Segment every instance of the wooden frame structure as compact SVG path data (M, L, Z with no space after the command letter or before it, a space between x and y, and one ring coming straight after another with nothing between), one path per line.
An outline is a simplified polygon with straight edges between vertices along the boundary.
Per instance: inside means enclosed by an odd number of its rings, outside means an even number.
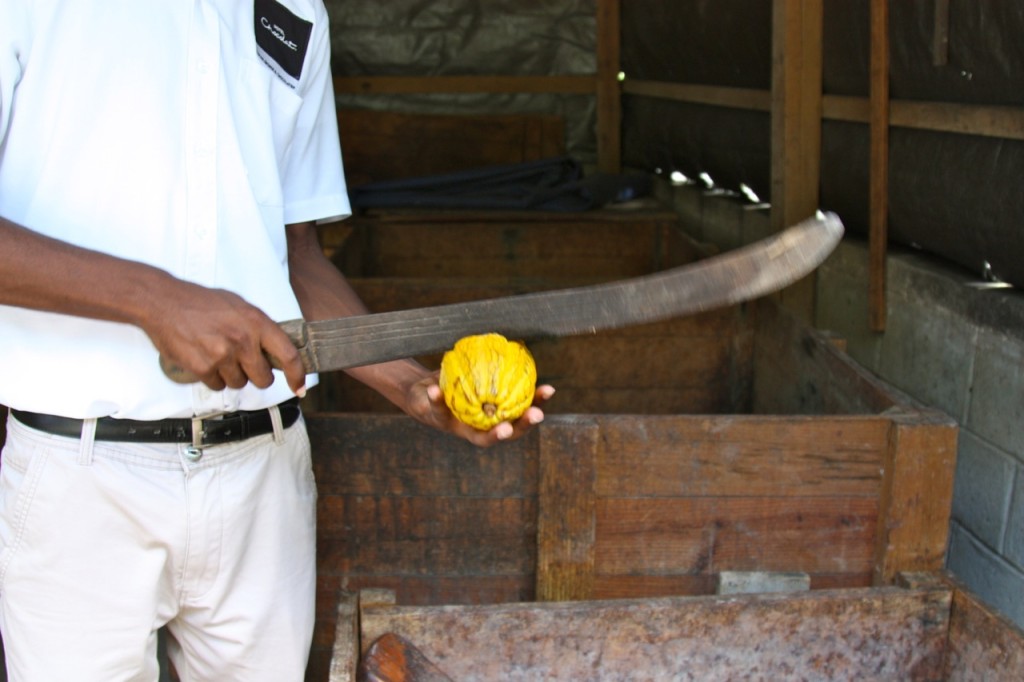
M335 88L340 93L475 93L500 92L593 94L597 100L598 165L602 171L617 172L621 165L621 97L652 97L697 104L771 112L772 120L772 224L776 228L799 221L818 208L821 121L834 120L866 124L870 127L869 270L869 327L884 332L886 316L885 281L888 199L888 131L891 126L1024 141L1024 108L891 100L888 88L888 0L871 0L870 97L824 96L821 86L821 53L823 0L773 0L773 66L771 91L650 81L620 80L620 0L597 0L597 73L584 75L428 77L336 77ZM933 62L940 65L948 60L949 1L939 0L935 4ZM808 318L813 308L813 288L806 281L783 294L787 304Z

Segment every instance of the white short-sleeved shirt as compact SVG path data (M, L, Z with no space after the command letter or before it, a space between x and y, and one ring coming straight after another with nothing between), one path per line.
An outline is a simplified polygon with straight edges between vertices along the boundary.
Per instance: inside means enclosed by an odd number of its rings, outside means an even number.
M288 281L285 224L342 217L350 212L341 163L330 74L328 20L321 0L0 0L0 216L37 232L117 256L142 261L199 284L234 291L279 321L302 316ZM178 386L161 375L156 349L140 329L127 325L0 306L0 405L79 418L102 416L149 419L264 407L291 397L280 373L272 388L211 392L200 385Z

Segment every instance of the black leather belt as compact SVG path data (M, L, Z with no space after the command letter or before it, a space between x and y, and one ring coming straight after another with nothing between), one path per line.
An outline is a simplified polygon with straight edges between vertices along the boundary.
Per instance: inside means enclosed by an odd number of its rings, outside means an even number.
M274 432L269 409L251 411L238 411L210 418L173 418L155 421L143 421L105 417L97 419L95 440L106 441L157 443L188 443L200 446L206 446L235 442ZM55 435L80 439L84 420L67 418L12 409L11 415L25 426ZM296 422L301 412L298 397L278 405L283 427L288 428ZM193 438L193 426L199 431L197 440Z

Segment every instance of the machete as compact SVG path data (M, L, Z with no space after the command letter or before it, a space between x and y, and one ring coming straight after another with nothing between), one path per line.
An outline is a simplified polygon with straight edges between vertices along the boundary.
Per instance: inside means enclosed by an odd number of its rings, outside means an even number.
M662 320L692 314L749 300L779 290L813 271L837 246L844 232L840 219L832 213L821 213L772 236L737 249L693 263L636 278L586 286L459 303L318 321L293 320L280 324L298 348L307 372L326 372L445 351L463 336L492 332L519 340L587 334L602 330ZM194 383L198 377L160 358L166 376L179 383Z

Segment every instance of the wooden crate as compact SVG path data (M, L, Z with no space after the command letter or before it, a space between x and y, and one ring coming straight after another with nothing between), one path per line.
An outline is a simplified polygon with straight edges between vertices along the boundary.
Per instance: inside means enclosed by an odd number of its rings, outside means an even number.
M329 682L349 682L356 679L405 680L580 680L761 679L1011 681L1024 677L1024 634L942 575L908 574L899 586L719 597L687 597L577 602L415 607L394 605L394 595L377 591L341 595ZM418 676L388 675L407 668Z
M338 591L388 587L405 606L486 605L553 600L643 599L710 594L722 571L806 572L815 591L888 585L899 571L936 571L942 568L948 529L957 434L956 422L899 393L852 362L835 339L806 327L767 299L673 321L533 344L540 374L558 388L545 422L523 439L483 451L417 424L339 374L325 377L307 412L319 490L319 614L310 679L324 679L333 639ZM375 311L435 304L632 276L691 261L700 249L676 232L674 217L655 209L580 216L386 214L357 221L326 242L333 258L349 269L356 287ZM533 258L551 248L561 249L558 259ZM437 249L417 260L417 250L433 242ZM468 248L449 249L460 238Z
M609 210L580 213L387 211L324 227L320 235L325 251L348 276L371 310L377 312L465 301L633 277L691 262L705 253L678 230L676 215L652 205L626 210ZM734 365L750 361L748 328L743 307L652 325L645 325L598 335L531 343L543 379L556 384L560 395L550 408L556 412L665 413L749 411L749 390L740 377L749 375L749 368ZM310 404L323 411L397 412L383 398L340 373L324 376ZM608 360L639 355L648 361L624 364ZM440 356L419 358L430 367L439 366Z

